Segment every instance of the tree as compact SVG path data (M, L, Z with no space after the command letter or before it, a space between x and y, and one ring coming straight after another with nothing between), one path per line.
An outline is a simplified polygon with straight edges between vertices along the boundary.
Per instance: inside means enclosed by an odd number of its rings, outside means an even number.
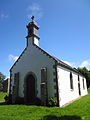
M79 73L80 73L84 76L85 76L87 82L87 86L89 89L90 85L90 70L89 70L85 67L81 68L78 68Z
M5 74L4 76L0 71L0 91L2 91L3 87L3 82L5 78Z

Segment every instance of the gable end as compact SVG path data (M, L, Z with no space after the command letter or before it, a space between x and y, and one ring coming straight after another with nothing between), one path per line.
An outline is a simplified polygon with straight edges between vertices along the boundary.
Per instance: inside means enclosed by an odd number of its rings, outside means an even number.
M34 44L34 46L38 49L44 54L55 61L57 61L53 58L55 57L53 57L48 53L38 46Z
M20 60L23 54L24 54L27 49L27 46L23 51L19 57L13 65L10 70L10 73L12 69L16 64L19 60L19 58Z

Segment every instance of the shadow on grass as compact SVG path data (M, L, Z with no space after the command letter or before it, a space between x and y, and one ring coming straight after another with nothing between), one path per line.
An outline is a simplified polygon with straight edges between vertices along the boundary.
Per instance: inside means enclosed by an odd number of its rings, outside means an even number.
M0 106L3 105L21 105L32 106L32 105L37 106L41 106L39 105L31 104L19 103L12 103L0 102Z
M0 102L0 106L5 105L26 105L24 104L18 104L14 103L16 104L12 103Z
M62 116L60 117L52 115L47 115L49 116L43 116L45 117L41 120L81 120L81 117L79 116Z

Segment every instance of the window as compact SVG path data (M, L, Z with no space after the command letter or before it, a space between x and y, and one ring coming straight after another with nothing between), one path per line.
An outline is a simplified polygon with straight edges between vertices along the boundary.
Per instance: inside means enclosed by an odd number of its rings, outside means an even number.
M83 89L85 89L84 77L83 80Z
M81 95L81 91L80 84L80 78L78 74L78 83L79 95Z
M72 72L70 72L70 89L73 89L73 79Z
M79 75L78 74L78 84L80 81Z

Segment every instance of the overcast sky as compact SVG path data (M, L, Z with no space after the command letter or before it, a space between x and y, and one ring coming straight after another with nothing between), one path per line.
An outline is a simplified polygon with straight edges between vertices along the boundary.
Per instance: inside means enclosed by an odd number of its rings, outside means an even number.
M51 54L55 56L69 64L73 67L82 67L86 66L89 70L90 68L90 0L0 0L0 71L3 73L8 77L9 75L9 70L15 61L21 53L26 46L26 42L27 30L26 26L30 20L32 15L36 16L35 17L35 20L38 24L40 27L39 33L40 39L40 47L42 48Z

